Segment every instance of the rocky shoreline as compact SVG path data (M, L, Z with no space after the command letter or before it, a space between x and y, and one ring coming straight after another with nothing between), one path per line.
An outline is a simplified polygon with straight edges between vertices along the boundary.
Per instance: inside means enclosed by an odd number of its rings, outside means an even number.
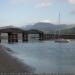
M12 56L11 56L9 52L12 52L12 50L10 50L10 49L5 47L2 45L0 45L0 73L33 73L33 68L29 66L28 65L23 63L19 61L20 60L16 58Z

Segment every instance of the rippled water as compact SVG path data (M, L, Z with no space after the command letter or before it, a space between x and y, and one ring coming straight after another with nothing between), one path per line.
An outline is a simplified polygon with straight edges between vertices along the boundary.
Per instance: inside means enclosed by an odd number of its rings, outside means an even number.
M73 40L68 43L56 43L53 41L36 42L30 43L26 43L10 44L2 44L5 45L7 47L9 47L11 49L15 52L14 55L20 59L24 61L22 62L24 62L33 67L36 69L35 72L40 72L38 73L46 72L50 73L51 72L57 73L55 72L62 72L60 73L65 72L75 73L75 41Z

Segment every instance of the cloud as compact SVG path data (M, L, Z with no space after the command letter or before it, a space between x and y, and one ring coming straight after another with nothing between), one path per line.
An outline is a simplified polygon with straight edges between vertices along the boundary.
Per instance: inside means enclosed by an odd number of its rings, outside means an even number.
M53 23L56 24L58 22L55 20L45 19L42 19L38 20L34 20L34 23L39 22L49 23Z
M37 7L47 7L51 5L51 3L41 3L36 6Z
M75 0L63 0L65 1L69 2L67 3L75 4Z
M75 0L68 0L69 2L70 3L75 4Z
M45 20L41 20L40 22L50 23L54 21L52 21L47 19Z
M72 4L75 4L75 0L36 0L37 2L36 7L47 7L51 5L52 5L52 1L58 1L56 2L60 1L64 1ZM30 0L28 0L7 0L12 4L22 4L27 3L25 2ZM34 0L32 0L32 1L33 1Z
M75 4L75 0L58 0L58 1L61 1L62 2L62 1L67 3L70 3L70 4ZM56 0L57 1L57 0Z
M39 0L38 4L36 5L37 9L39 7L47 7L51 5L52 5L52 4L51 0Z
M51 5L52 4L52 0L36 0L37 3L35 3L35 6L36 8L41 7L47 7ZM36 2L34 0L29 1L31 0L8 0L9 3L13 5L24 4L28 2Z

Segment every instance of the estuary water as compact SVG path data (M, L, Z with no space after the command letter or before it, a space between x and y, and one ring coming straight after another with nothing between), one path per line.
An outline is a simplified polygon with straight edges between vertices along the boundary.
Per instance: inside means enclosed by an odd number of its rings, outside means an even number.
M35 73L46 73L44 72L49 73L53 73L51 72L55 73L59 72L62 73L66 73L64 72L69 73L75 73L75 40L73 40L68 43L55 43L54 41L50 41L34 42L23 43L13 44L2 44L5 46L9 48L15 52L15 53L12 54L21 60L21 61L35 68Z

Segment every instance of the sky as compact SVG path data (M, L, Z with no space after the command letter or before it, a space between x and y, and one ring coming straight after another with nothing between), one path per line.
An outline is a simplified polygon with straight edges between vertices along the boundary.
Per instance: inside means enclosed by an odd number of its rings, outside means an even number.
M59 11L60 13L60 23L63 24L75 24L75 0L0 0L0 26L5 26L9 25L20 26L29 24L33 24L37 22L48 22L56 24L58 23Z

